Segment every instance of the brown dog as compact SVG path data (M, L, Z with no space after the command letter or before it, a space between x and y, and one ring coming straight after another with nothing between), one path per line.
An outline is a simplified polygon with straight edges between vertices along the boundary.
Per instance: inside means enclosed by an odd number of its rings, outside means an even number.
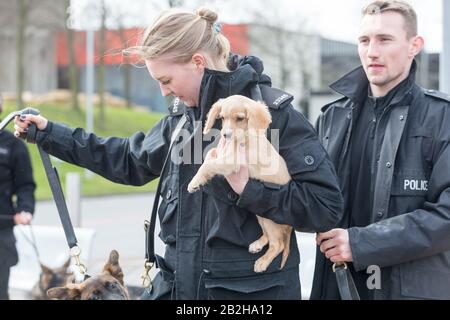
M69 269L70 261L70 257L64 264L64 265L58 268L52 269L42 264L41 265L41 273L38 281L33 287L31 291L31 298L34 300L46 300L50 298L47 295L47 291L52 288L57 287L64 286L73 274Z
M269 110L264 104L239 95L235 95L220 100L213 105L207 117L204 134L208 133L218 118L222 120L221 136L218 148L211 149L207 154L201 167L188 186L188 192L194 192L209 181L212 177L219 174L226 176L239 171L242 163L239 150L241 146L245 146L246 158L250 178L281 185L287 184L291 179L285 162L265 136L266 131L272 121ZM282 252L281 268L283 268L288 258L290 247L290 239L293 228L288 225L280 225L268 219L256 216L263 232L261 238L250 244L249 249L250 253L256 253L262 250L269 243L268 251L254 263L254 272L264 272L276 256Z
M128 291L124 285L123 277L124 277L123 273L118 261L119 255L116 250L112 250L108 260L103 269L103 272L97 276L90 277L81 283L69 283L62 287L53 288L47 291L48 298L62 300L128 300L130 299Z

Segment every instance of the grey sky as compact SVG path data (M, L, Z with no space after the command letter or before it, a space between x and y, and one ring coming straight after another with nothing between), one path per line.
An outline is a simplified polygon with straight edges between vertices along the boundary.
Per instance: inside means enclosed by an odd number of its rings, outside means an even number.
M347 0L338 2L334 0L267 0L263 1L257 0L217 0L213 1L191 0L186 0L186 7L190 9L196 8L201 4L206 3L218 12L220 21L228 23L235 23L250 22L254 16L254 11L259 10L264 11L264 16L269 17L282 16L283 20L290 21L294 24L303 23L306 30L310 32L317 32L325 37L350 42L356 42L361 9L370 0ZM425 37L427 52L439 52L442 48L442 1L450 1L450 0L409 0L418 13L419 33ZM137 0L104 0L111 6L115 12L122 12L126 18L126 24L132 26L145 26L151 23L158 12L166 8L167 1ZM77 28L86 23L86 4L96 5L100 1L88 0L72 0L75 14ZM266 6L261 9L261 5Z

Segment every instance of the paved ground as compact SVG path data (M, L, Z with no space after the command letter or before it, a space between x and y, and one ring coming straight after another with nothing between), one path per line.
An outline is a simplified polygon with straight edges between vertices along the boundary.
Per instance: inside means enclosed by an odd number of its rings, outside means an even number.
M142 270L144 253L144 238L143 221L149 217L153 199L153 194L138 194L140 195L116 196L83 199L81 203L81 227L95 229L96 233L93 243L90 261L87 262L89 273L94 274L100 271L107 258L110 251L115 248L120 254L120 262L124 271L126 284L139 285ZM304 298L309 295L312 274L314 266L314 235L297 233L302 257L301 268L300 272ZM52 201L37 202L34 225L60 226L59 218L56 207ZM158 238L156 242L156 252L163 254L163 245ZM11 297L18 299L23 298L19 292L11 292ZM157 226L156 235L160 231Z

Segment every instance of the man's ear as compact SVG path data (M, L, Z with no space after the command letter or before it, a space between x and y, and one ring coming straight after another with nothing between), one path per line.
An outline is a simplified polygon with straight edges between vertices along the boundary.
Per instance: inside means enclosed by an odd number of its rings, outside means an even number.
M412 41L410 48L409 54L409 58L413 58L417 56L422 50L425 42L423 37L419 36L416 36Z
M195 68L201 69L205 69L207 66L207 61L205 57L205 56L200 53L195 53L192 57L191 62L197 67Z

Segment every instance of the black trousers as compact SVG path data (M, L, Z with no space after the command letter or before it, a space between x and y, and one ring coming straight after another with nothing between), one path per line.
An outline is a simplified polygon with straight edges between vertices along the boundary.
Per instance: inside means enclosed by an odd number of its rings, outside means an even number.
M0 263L0 300L9 300L8 288L10 272L10 266L6 264L2 263Z
M0 300L9 300L8 289L9 280L10 274L10 268L18 263L18 255L17 250L15 244L16 240L14 236L13 229L8 228L6 229L0 229Z

